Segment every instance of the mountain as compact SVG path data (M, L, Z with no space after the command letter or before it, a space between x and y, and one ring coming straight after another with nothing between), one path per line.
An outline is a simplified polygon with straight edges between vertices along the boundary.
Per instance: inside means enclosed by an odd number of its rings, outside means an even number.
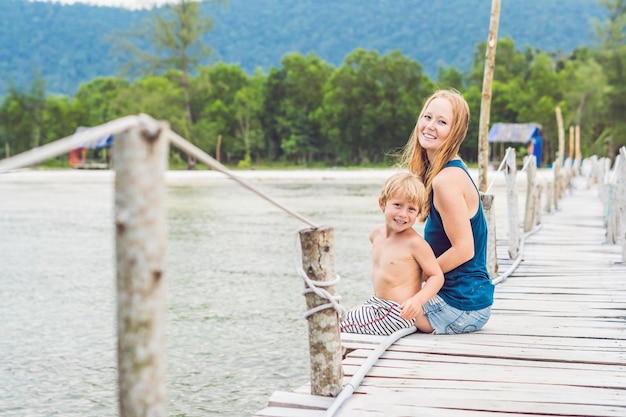
M346 56L357 48L374 49L383 54L396 50L421 64L428 75L435 79L438 66L454 67L465 73L471 68L476 45L486 40L489 28L491 1L487 0L229 0L229 5L215 11L215 28L205 39L214 51L205 65L220 61L238 64L249 74L258 67L265 71L272 67L279 67L283 56L289 52L314 53L329 63L339 67ZM0 0L0 96L6 94L9 82L27 88L36 70L44 76L47 93L73 95L80 84L98 76L117 75L120 59L107 40L114 31L127 29L148 15L149 11L75 4L71 5L23 0ZM593 19L604 21L607 11L595 0L502 0L499 30L499 38L511 37L519 50L529 46L548 52L568 53L577 47L594 43Z

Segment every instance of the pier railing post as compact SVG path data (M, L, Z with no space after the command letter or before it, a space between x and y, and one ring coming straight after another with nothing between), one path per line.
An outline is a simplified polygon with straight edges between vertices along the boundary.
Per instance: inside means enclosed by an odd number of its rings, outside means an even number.
M546 194L545 209L546 213L550 213L553 211L554 205L554 184L552 180L547 180L546 183Z
M165 309L164 276L166 252L166 212L164 173L167 166L168 140L161 133L164 125L146 117L145 123L116 136L113 147L113 156L115 171L115 208L114 217L115 227L117 290L118 381L120 417L162 417L167 416L165 386Z
M607 242L610 244L616 244L619 240L619 222L617 206L619 201L618 198L616 176L621 167L621 158L619 154L615 160L612 172L610 174L607 179L607 205L606 216Z
M494 199L494 195L490 194L481 194L481 199L484 213L486 218L488 230L487 255L487 268L492 280L497 277L498 269L496 239L496 224L495 211L493 205Z
M608 193L610 200L608 204L609 210L609 216L607 226L607 239L609 243L622 245L622 263L626 263L626 148L621 148L615 160L614 166L609 185L610 192Z
M554 164L554 185L554 208L558 210L558 202L561 196L563 190L562 187L562 175L561 171L563 166L564 158L565 136L562 114L560 107L557 106L555 110L556 114L558 135L558 147L557 158Z
M342 355L339 327L338 313L332 308L326 308L312 314L308 318L311 382L311 395L333 397L341 393L343 380ZM336 279L334 255L334 233L332 228L325 227L313 229L305 229L300 231L300 236L303 268L309 279L318 282L332 281ZM316 294L312 291L306 291L305 295L307 308L310 310L328 303L328 300ZM335 292L334 286L324 286L325 290L333 296Z
M509 244L508 247L509 259L516 259L519 251L520 237L519 214L517 190L516 189L516 176L517 172L515 150L514 148L509 148L507 154L505 174L507 195Z
M536 205L535 203L536 193L536 186L535 182L536 172L536 160L534 155L525 156L525 164L527 167L527 182L524 224L523 228L524 232L528 232L532 230L534 223L534 217Z
M533 217L534 225L539 225L541 222L541 213L542 209L541 205L541 201L543 193L543 186L541 183L537 183L534 191L535 195L534 199L535 205Z

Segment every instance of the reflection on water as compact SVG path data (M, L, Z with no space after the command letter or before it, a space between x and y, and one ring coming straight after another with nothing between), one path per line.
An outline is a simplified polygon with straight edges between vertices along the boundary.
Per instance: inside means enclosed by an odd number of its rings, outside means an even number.
M227 180L211 184L169 187L167 287L168 300L167 349L169 414L173 416L246 416L264 407L272 391L292 390L308 382L309 363L303 284L293 269L300 256L296 249L296 231L304 225L248 191ZM11 175L0 176L0 415L5 416L56 416L105 417L118 415L116 385L115 315L112 211L113 193L111 181L13 181ZM338 289L348 307L370 295L368 231L382 220L376 201L381 181L372 184L290 183L262 183L257 186L285 205L318 224L335 228L336 271L343 277Z

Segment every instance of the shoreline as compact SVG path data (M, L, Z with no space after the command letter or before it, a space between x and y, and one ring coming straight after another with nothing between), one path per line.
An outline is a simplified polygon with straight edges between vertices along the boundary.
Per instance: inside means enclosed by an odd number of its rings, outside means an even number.
M291 170L245 170L229 171L232 175L243 180L251 182L270 182L291 183L314 182L358 182L367 183L383 181L399 169L313 169ZM22 169L0 174L0 182L39 183L53 183L57 182L76 183L113 183L116 173L112 170L82 170L70 169L56 170ZM228 175L214 170L167 170L165 174L166 184L179 186L208 184L217 182L234 181Z
M330 168L326 169L270 170L234 170L229 172L236 177L245 181L252 182L282 183L327 182L360 183L383 183L388 177L402 170L397 168L355 168L347 169ZM64 169L52 170L27 168L0 174L0 182L25 183L53 183L57 182L74 183L114 183L115 174L114 170L94 170ZM165 174L166 185L175 186L189 186L234 181L228 175L214 170L167 170ZM491 169L488 173L491 181L495 177L497 184L504 183L504 176ZM478 170L474 168L469 168L470 175L476 180L478 176ZM525 180L525 173L517 172L518 181Z

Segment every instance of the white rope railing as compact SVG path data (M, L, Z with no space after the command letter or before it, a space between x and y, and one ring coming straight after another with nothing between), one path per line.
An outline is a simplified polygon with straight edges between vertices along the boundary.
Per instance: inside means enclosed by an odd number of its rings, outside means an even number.
M145 114L129 116L112 121L96 127L90 128L67 137L33 149L4 160L0 161L0 173L5 173L14 170L34 165L51 158L65 154L78 147L96 141L105 135L116 135L136 126L140 126L155 131L160 126L160 122ZM220 172L285 212L314 228L318 228L313 222L283 205L241 178L235 175L219 162L203 151L169 129L165 133L170 143L188 154L205 163L216 171Z
M502 171L505 165L510 152L511 152L513 148L507 148L507 149L498 169L497 168L496 173L498 173ZM495 182L497 178L494 177L487 188L487 189L484 194L489 194L489 193Z
M172 144L189 155L194 157L198 160L205 163L213 169L222 173L245 188L259 196L285 212L296 218L315 229L318 228L312 221L288 208L241 178L235 175L218 161L185 139L168 129L167 137Z
M326 417L333 417L343 404L354 392L360 385L367 373L372 367L374 364L387 349L398 340L403 337L416 332L417 328L414 327L401 329L386 337L379 344L368 356L365 361L354 374L350 380L335 399L331 405L326 411L324 415Z

